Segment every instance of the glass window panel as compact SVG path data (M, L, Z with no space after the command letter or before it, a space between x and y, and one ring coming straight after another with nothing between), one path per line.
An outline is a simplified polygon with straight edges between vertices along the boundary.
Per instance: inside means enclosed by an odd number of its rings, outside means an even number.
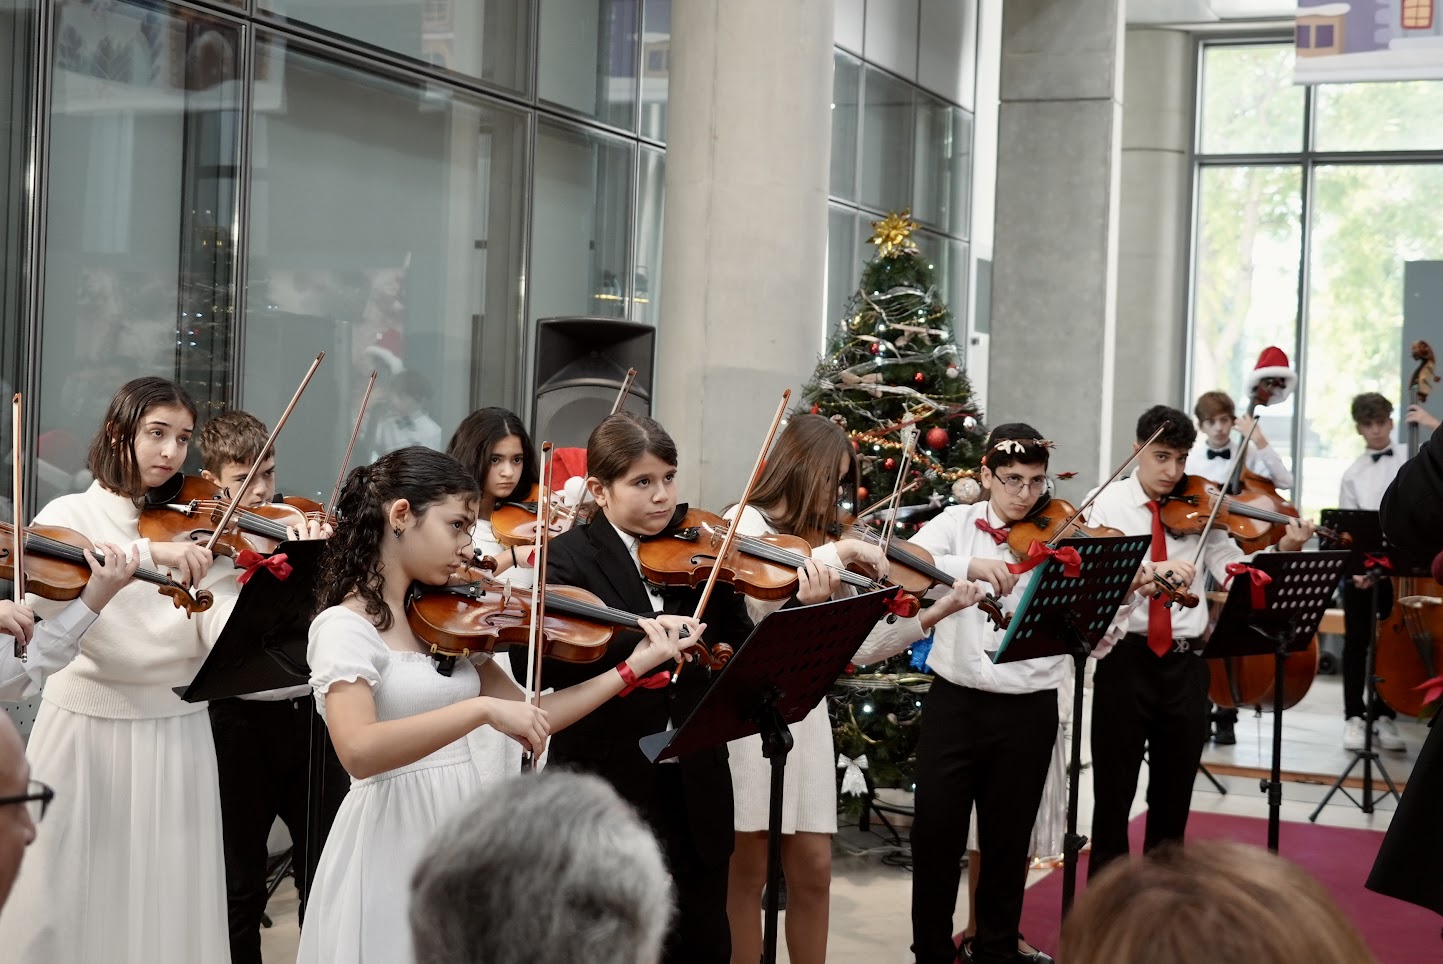
M643 146L640 150L640 169L636 219L636 249L632 298L634 307L631 314L634 319L656 324L660 316L660 291L663 242L664 206L665 153Z
M30 111L31 77L37 44L35 0L0 0L0 397L8 397L19 385L24 344L22 327L27 300L22 270L26 248L28 135L32 119ZM10 473L0 473L0 492L10 493ZM11 519L8 504L0 497L0 518Z
M645 0L641 56L640 131L642 136L665 142L667 135L670 50L670 25L672 0Z
M532 263L529 285L530 318L565 316L626 316L625 283L629 270L629 226L634 145L545 119L538 125L534 178L535 192L531 239Z
M636 111L639 26L642 0L602 0L581 4L573 0L540 0L538 92L541 98L628 131L634 128Z
M968 249L965 243L941 236L929 231L921 230L914 235L920 254L927 258L933 270L938 295L949 311L955 334L964 335L966 331L968 276Z
M834 54L834 69L831 130L830 194L848 200L857 200L857 152L861 74L862 61L838 50Z
M1402 438L1403 373L1414 365L1404 354L1408 340L1403 331L1404 265L1409 261L1443 259L1443 214L1435 200L1443 194L1443 165L1388 165L1384 166L1327 166L1316 169L1313 192L1307 364L1303 405L1305 414L1302 507L1310 512L1337 504L1342 472L1364 449L1349 412L1352 396L1365 391L1379 391L1397 406L1395 420Z
M970 117L958 108L919 92L916 123L913 215L919 220L948 232L965 235L970 174Z
M1431 150L1443 149L1443 82L1432 81L1381 83L1326 84L1315 87L1316 149L1323 151Z
M531 39L532 0L365 0L258 0L259 9L514 90L525 91L529 88Z
M1237 402L1240 412L1246 408L1242 382L1263 348L1276 344L1292 355L1296 337L1298 275L1301 252L1300 200L1301 172L1292 166L1202 168L1198 176L1197 229L1195 248L1192 363L1191 384L1194 396L1210 390L1225 390ZM1263 410L1261 420L1263 431L1287 464L1293 465L1292 429L1295 398Z
M1254 44L1246 45L1210 45L1203 47L1201 153L1211 154L1298 152L1303 146L1304 87L1293 83L1294 55L1292 45Z
M279 441L280 476L284 491L328 498L367 376L374 368L381 375L352 464L360 464L387 450L411 442L443 447L459 420L475 406L494 404L515 407L522 397L519 311L527 124L522 114L428 86L385 79L264 39L257 54L268 69L256 86L243 405L270 424L317 350L328 355Z
M900 210L909 206L912 200L912 152L914 136L914 87L870 66L864 67L862 150L860 181L860 201L866 206L886 210Z
M227 399L231 340L231 259L238 89L235 83L240 37L236 26L186 9L168 13L150 4L63 2L57 5L50 144L42 356L39 414L42 465L35 505L83 484L84 448L117 387L144 373L179 379L196 397L204 415Z
M857 254L857 217L852 210L833 205L828 210L827 314L825 328L829 338L833 328L840 320L850 298L860 282L862 263Z

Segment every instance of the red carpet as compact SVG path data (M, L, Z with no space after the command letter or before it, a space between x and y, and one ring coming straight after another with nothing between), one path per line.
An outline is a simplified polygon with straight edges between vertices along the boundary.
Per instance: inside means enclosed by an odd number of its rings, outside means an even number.
M1381 964L1409 964L1443 960L1442 918L1425 909L1366 890L1363 885L1382 840L1383 832L1283 822L1280 833L1280 853L1320 880L1363 936ZM1021 925L1022 932L1033 945L1055 954L1058 940L1063 873L1059 868L1027 891ZM1189 820L1188 839L1227 839L1266 847L1267 820L1195 812ZM1145 814L1130 822L1130 835L1134 854L1140 853ZM1087 854L1083 855L1078 870L1079 894L1085 886ZM1420 867L1420 872L1431 873L1438 871Z

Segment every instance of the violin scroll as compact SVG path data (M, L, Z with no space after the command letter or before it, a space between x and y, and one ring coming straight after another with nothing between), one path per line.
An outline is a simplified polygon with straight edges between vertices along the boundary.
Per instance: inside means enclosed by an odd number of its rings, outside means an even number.
M1198 597L1178 578L1174 577L1169 573L1156 573L1152 578L1153 598L1166 597L1165 603L1168 607L1179 605L1184 608L1195 608L1199 603Z
M1004 612L1002 603L995 595L988 593L976 605L989 619L998 630L1005 631L1009 628L1013 614Z

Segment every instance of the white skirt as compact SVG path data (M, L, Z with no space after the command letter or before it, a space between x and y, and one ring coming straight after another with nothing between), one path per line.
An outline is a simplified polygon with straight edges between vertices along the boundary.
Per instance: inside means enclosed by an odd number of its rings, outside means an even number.
M120 720L80 715L43 701L26 753L35 779L53 786L56 795L23 862L21 871L0 918L0 947L8 964L106 961L136 964L188 964L229 960L225 885L217 769L209 716L205 711L157 719Z
M782 811L782 833L808 832L834 834L837 830L836 752L827 708L824 700L800 722L791 727L794 744L786 759ZM734 823L736 832L755 832L768 830L770 798L770 762L763 757L760 736L753 735L730 743L728 747L734 798Z
M323 961L329 964L406 964L414 959L408 918L411 879L416 863L438 825L471 800L483 785L468 753L454 756L443 750L455 762L387 773L352 784L328 835L307 905L297 964Z
M490 726L480 726L470 731L465 737L474 762L484 782L489 784L521 773L522 747L518 742ZM509 657L502 651L493 662L514 682Z

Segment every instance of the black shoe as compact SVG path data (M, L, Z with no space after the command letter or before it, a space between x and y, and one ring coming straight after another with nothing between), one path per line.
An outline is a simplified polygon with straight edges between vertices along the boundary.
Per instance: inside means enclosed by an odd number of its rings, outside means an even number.
M1215 725L1215 729L1212 738L1212 742L1219 745L1233 745L1237 743L1234 730L1234 725L1232 721L1218 720Z
M1029 953L1017 952L1015 960L1029 964L1055 964L1054 958L1039 950ZM974 938L965 938L959 947L958 960L964 962L971 962L975 960L972 947ZM1025 940L1020 934L1019 939Z

